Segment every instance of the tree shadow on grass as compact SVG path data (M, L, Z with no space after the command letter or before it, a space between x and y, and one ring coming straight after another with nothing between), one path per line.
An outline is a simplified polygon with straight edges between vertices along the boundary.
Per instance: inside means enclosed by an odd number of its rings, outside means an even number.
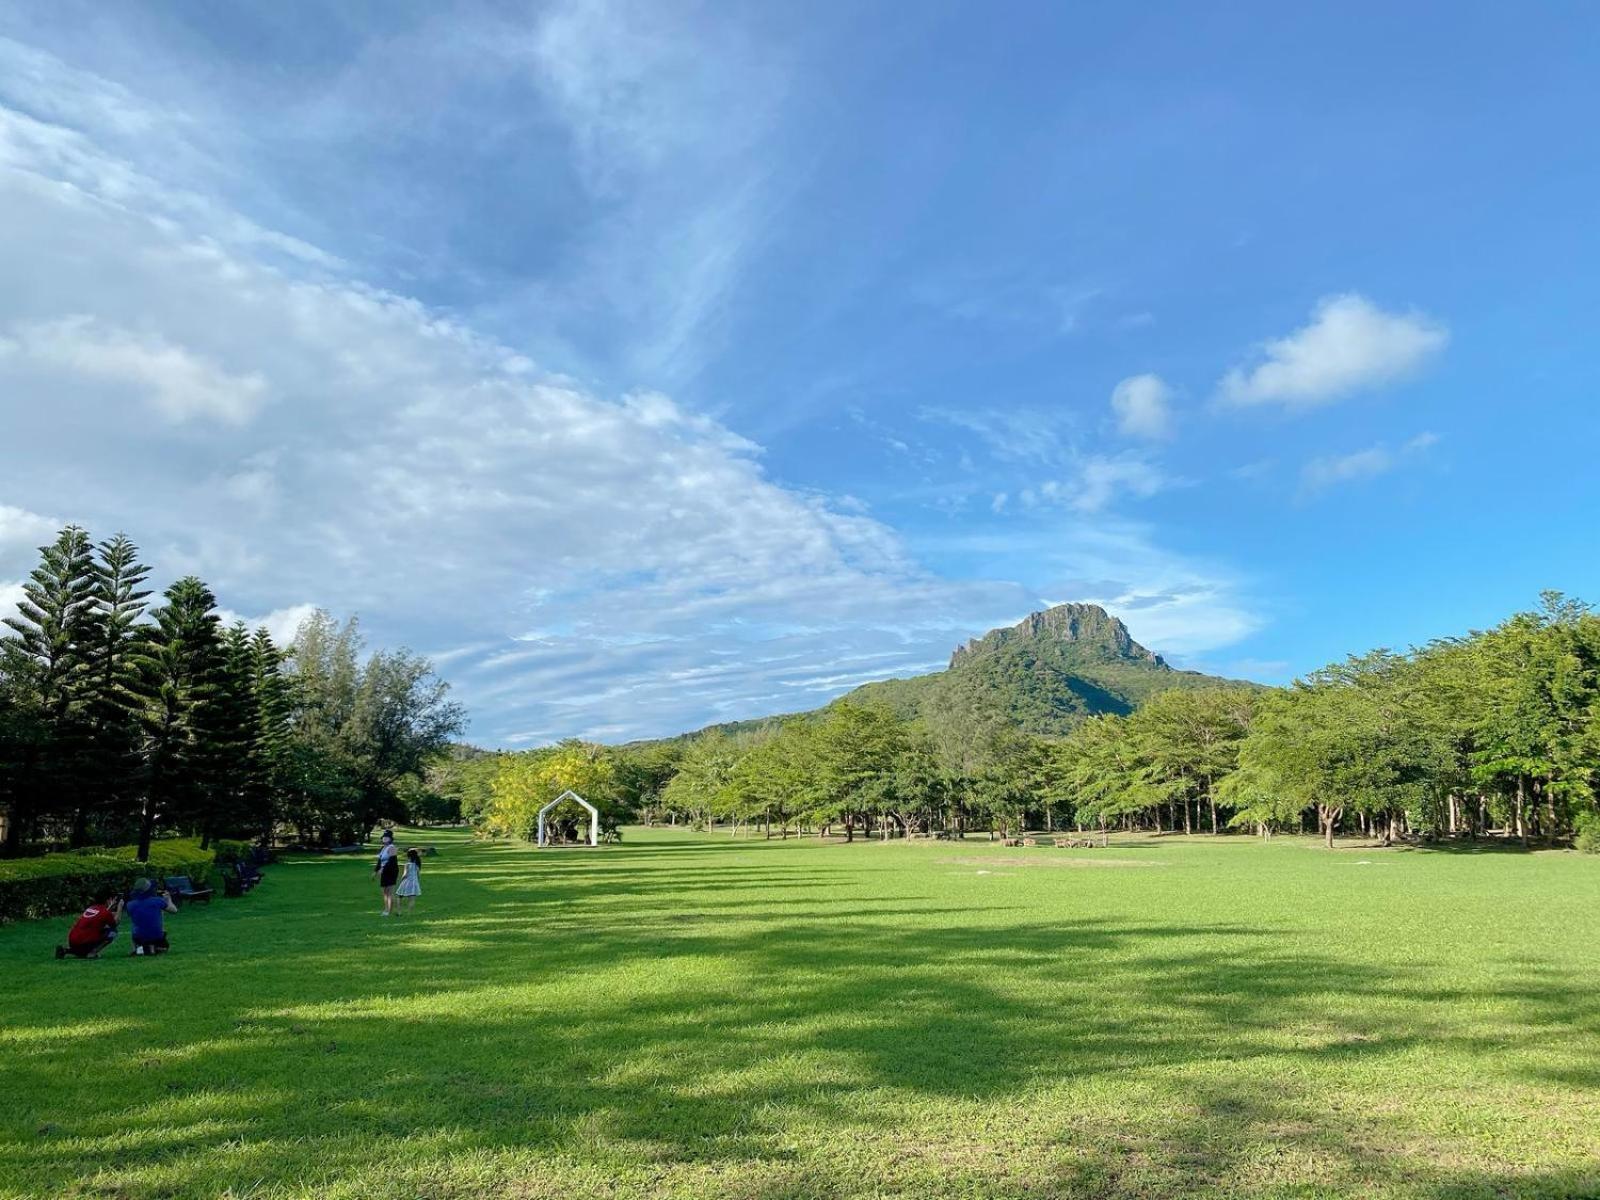
M216 1013L203 1034L175 1040L163 1032L159 1006L188 1000L152 992L111 1053L49 1040L10 1061L21 1092L49 1095L52 1072L76 1071L77 1095L118 1097L95 1107L65 1103L37 1115L41 1133L0 1143L0 1169L125 1197L215 1194L216 1179L383 1180L388 1158L417 1148L440 1194L563 1194L533 1182L551 1163L565 1164L567 1194L607 1194L598 1179L632 1179L643 1196L651 1179L700 1180L723 1196L965 1195L993 1198L1033 1195L1283 1194L1296 1179L1333 1196L1363 1190L1455 1200L1481 1195L1582 1195L1583 1171L1529 1175L1439 1164L1397 1150L1416 1134L1404 1109L1370 1116L1327 1109L1341 1073L1367 1071L1424 1050L1494 1054L1533 1032L1600 1029L1600 1001L1582 981L1550 969L1479 987L1442 988L1428 977L1285 948L1277 931L1252 925L1083 918L1019 922L1013 906L917 905L902 891L830 908L818 890L863 877L801 859L696 865L675 848L654 860L571 861L522 854L514 871L493 851L438 874L439 921L372 930L330 943L326 926L284 931L293 969L254 947L229 959L230 978L205 997ZM1496 1035L1450 1024L1461 1003L1514 1007L1518 1023ZM490 1162L494 1191L446 1191L460 1162ZM307 890L293 915L337 911ZM1026 1135L976 1127L1010 1113ZM1094 1098L1125 1086L1125 1114ZM14 1036L33 1027L5 1018Z

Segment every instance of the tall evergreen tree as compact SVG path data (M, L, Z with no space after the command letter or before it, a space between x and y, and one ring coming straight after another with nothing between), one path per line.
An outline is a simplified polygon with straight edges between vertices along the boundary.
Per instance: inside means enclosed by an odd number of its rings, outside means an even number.
M147 860L150 841L159 822L176 818L203 827L216 762L214 712L223 664L214 595L199 579L192 576L180 580L164 592L165 603L155 610L151 649L144 662L144 680L150 699L145 715L149 777L139 828L138 859Z
M14 855L44 815L73 818L73 833L81 838L77 817L87 800L88 782L83 767L89 731L88 652L96 633L94 560L88 534L79 526L67 526L50 545L41 548L41 561L24 582L17 615L4 620L11 633L0 644L11 689L26 717L11 722L23 731L19 762L13 773L5 851Z
M250 642L250 685L254 700L256 723L254 738L255 752L255 773L250 784L249 807L255 815L262 838L269 840L276 817L275 800L286 785L287 763L293 705L292 683L282 670L285 654L274 644L266 628L257 628Z
M98 809L116 825L124 818L130 822L138 810L143 784L140 715L146 701L144 659L147 648L145 630L139 623L146 609L148 568L139 562L137 546L122 533L98 545L94 572L95 627L85 655L92 741L87 766L92 782L91 810Z

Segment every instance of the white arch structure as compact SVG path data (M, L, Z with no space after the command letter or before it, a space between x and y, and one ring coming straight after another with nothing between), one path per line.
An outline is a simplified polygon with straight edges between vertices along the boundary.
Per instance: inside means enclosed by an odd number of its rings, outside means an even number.
M579 794L569 789L540 809L538 814L537 845L543 847L549 843L546 822L546 814L553 808L569 799L576 802L590 813L589 832L589 846L597 846L599 839L599 811Z

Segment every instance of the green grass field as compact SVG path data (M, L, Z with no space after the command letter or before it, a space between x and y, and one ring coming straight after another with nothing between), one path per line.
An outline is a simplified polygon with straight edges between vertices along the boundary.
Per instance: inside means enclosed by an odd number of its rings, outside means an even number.
M256 894L173 916L168 958L54 962L65 920L0 928L0 1194L9 1197L717 1197L1600 1196L1600 862L1572 855L1323 849L1302 840L1142 840L1093 851L1002 848L990 842L828 845L632 829L621 847L543 852L434 833L416 917L383 921L365 861L312 858L279 864Z

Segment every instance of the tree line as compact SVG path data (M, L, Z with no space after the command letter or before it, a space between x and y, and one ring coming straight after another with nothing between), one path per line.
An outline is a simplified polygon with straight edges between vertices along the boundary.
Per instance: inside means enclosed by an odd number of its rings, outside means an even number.
M315 845L356 840L379 818L404 815L407 790L463 726L463 714L426 660L403 649L366 655L357 624L317 612L302 625L290 646L278 647L265 629L223 623L213 592L194 575L177 580L155 599L136 545L122 534L96 544L81 527L68 526L46 547L22 587L22 599L0 638L0 816L4 817L3 855L14 856L50 847L136 843L141 862L158 833L265 839L286 832Z
M1402 653L1379 650L1321 668L1284 689L1231 685L1161 691L1127 715L1092 716L1064 737L1035 736L977 704L930 721L897 717L888 707L849 702L753 728L615 748L577 743L452 763L437 779L481 829L500 836L530 836L537 807L572 786L617 820L677 821L787 837L791 831L877 837L1064 829L1274 833L1361 834L1384 840L1491 836L1600 849L1600 619L1588 606L1551 593L1537 611L1519 613L1496 627Z

